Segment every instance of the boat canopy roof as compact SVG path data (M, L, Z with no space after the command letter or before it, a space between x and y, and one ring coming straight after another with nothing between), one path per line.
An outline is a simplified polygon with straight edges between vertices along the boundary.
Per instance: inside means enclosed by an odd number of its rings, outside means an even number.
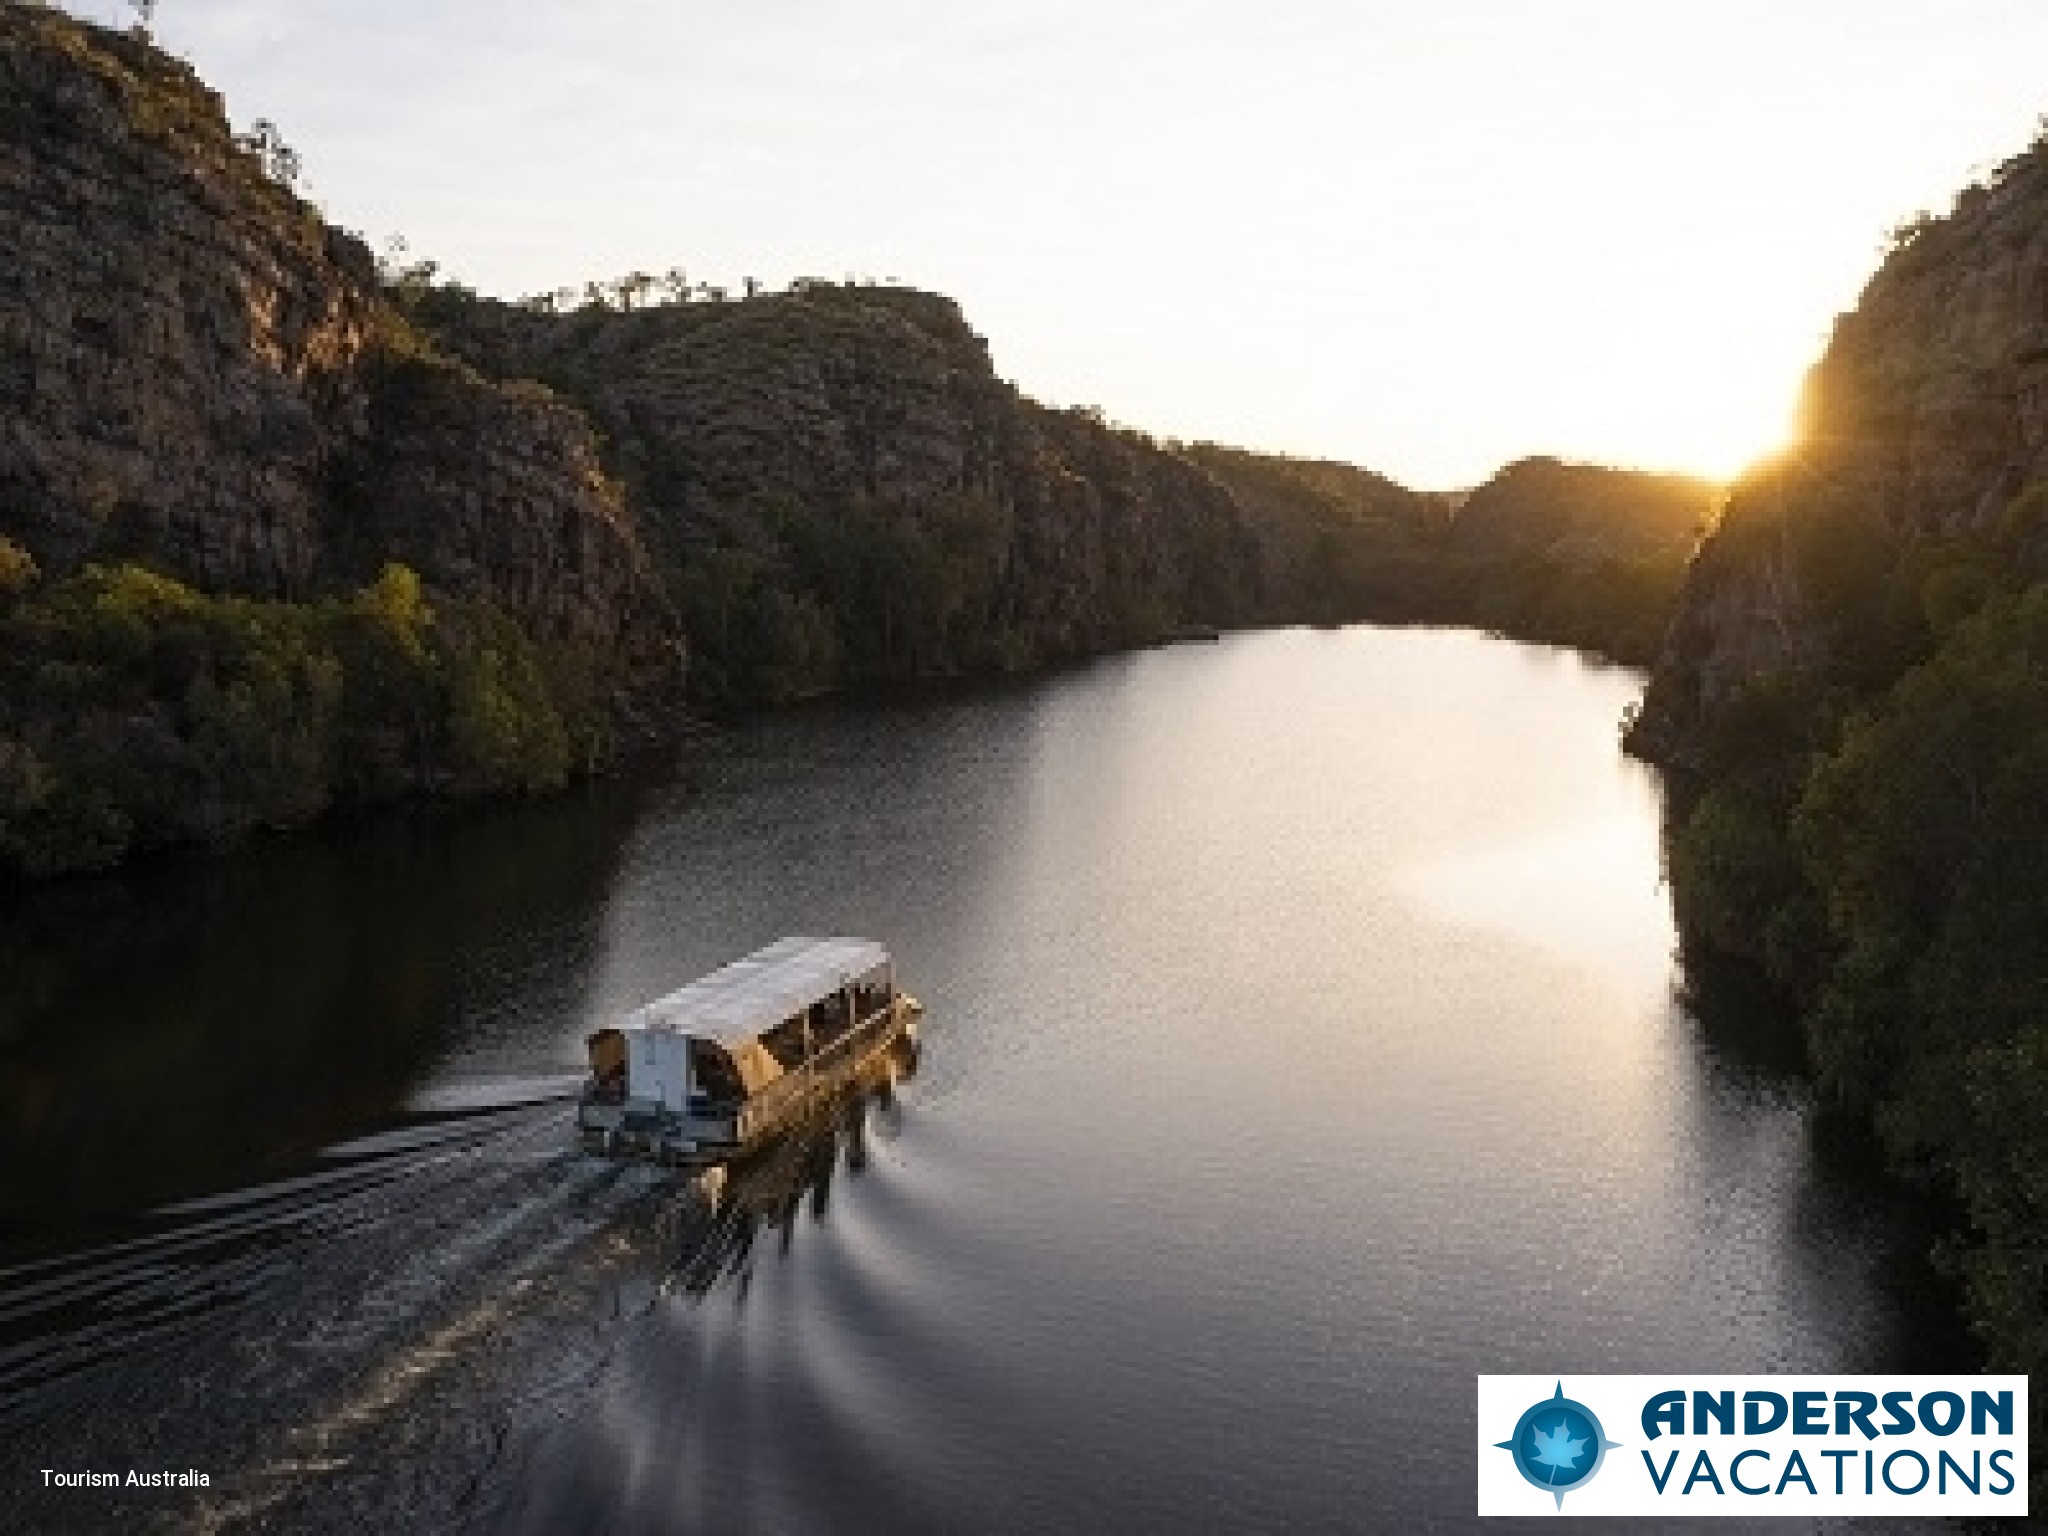
M785 937L633 1012L624 1022L625 1029L658 1030L716 1041L737 1057L757 1036L890 960L884 945L854 937Z

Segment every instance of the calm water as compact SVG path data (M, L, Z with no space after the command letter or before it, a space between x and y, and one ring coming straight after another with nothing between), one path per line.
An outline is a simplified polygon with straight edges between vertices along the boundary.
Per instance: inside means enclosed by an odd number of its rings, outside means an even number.
M0 1508L83 1529L121 1518L344 1529L366 1523L520 1531L1076 1531L1455 1529L1472 1524L1472 1377L1482 1371L1881 1369L1916 1361L1894 1284L1897 1214L1826 1167L1801 1092L1677 1005L1653 781L1615 750L1632 675L1471 635L1354 630L1271 633L1141 654L991 697L793 712L692 751L686 770L546 807L425 826L383 826L41 896L0 938L7 1240L16 1262L0 1280ZM845 1112L837 1133L748 1172L714 1212L658 1174L575 1157L560 1093L593 1024L787 931L880 936L930 1010L918 1068ZM29 1469L127 1463L209 1470L203 1503L24 1494Z

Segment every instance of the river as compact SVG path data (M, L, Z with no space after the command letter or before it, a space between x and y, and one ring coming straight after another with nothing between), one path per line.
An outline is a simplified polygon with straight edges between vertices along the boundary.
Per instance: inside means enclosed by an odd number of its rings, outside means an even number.
M536 806L365 824L38 891L0 924L0 1439L9 1529L200 1528L833 1532L1463 1529L1473 1522L1473 1377L1480 1372L1867 1370L1937 1366L1898 1208L1831 1157L1798 1080L1681 1002L1652 775L1618 754L1615 726L1641 679L1561 653L1460 633L1354 629L1271 631L1111 658L1053 678L938 700L810 706L731 730L652 770ZM587 1160L570 1149L570 1089L588 1029L784 932L876 936L928 1008L921 1059L816 1142L737 1183L715 1213L658 1171ZM201 1491L44 1490L41 1467L203 1469Z

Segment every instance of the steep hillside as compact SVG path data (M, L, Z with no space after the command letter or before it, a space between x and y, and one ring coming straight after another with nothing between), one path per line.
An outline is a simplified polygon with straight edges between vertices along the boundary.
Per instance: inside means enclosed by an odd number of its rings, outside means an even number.
M1199 467L1087 414L1045 411L1006 386L951 301L912 292L824 287L726 305L546 317L445 289L386 288L366 250L297 199L275 140L232 135L219 101L186 67L135 38L11 2L0 6L0 539L0 869L35 873L106 864L139 847L303 823L335 805L412 796L545 788L606 759L621 734L685 696L707 705L758 705L856 683L1018 670L1257 614L1263 573L1237 506Z
M1277 622L1341 623L1367 617L1380 622L1426 621L1438 615L1437 593L1448 512L1447 497L1413 491L1369 470L1337 462L1283 457L1201 442L1182 451L1228 489L1244 511L1259 543L1265 577L1262 616Z
M1502 633L1590 650L1630 664L1647 665L1658 653L1690 556L1716 514L1723 490L1712 483L1687 476L1611 469L1538 457L1512 463L1462 501L1449 524L1443 558L1446 609Z
M1952 215L1914 221L1834 334L1805 389L1797 447L1741 483L1691 576L1644 712L1639 743L1662 759L1690 761L1746 695L1795 674L1869 690L1926 650L1957 606L1969 606L1981 580L2018 581L2048 573L2048 339L2048 154L2038 145L1959 197Z
M1350 465L1274 457L1202 444L1185 451L1232 490L1260 538L1267 571L1268 614L1278 620L1420 622L1479 627L1519 639L1572 646L1625 663L1645 665L1655 658L1691 552L1716 511L1722 490L1698 479L1533 458L1510 464L1477 489L1461 495L1417 493Z
M1260 613L1262 574L1239 508L1207 474L1138 434L1114 429L1085 413L1048 411L998 379L984 345L949 299L903 289L810 284L745 300L542 314L444 286L413 289L408 312L444 346L493 376L536 378L584 407L605 441L608 464L629 488L691 631L697 697L718 704L767 702L844 685L1019 669L1153 639L1183 625L1243 623Z
M135 38L0 0L0 715L0 875L104 866L139 848L302 824L338 805L552 787L607 760L624 737L680 706L748 708L851 686L1016 672L1200 628L1301 620L1467 623L1639 660L1658 631L1683 549L1660 534L1685 492L1654 478L1532 460L1455 506L1348 466L1157 442L1086 411L1047 410L1007 384L952 301L906 289L811 283L738 301L645 303L646 287L574 309L496 302L415 271L382 274L356 239L328 227L292 192L293 166L272 135L234 136L218 100L186 67Z
M2048 800L2048 137L1959 198L1951 215L1909 225L1808 379L1800 445L1741 483L1694 565L1630 744L1666 767L1679 792L1668 852L1675 899L1687 945L1754 961L1804 1006L1809 1052L1830 1095L1873 1118L1901 1164L1958 1193L1968 1212L1957 1250L1976 1316L1998 1358L2026 1369L2048 1362L2048 971L2048 841L2039 807Z
M140 845L300 822L341 800L549 785L606 751L617 719L653 698L678 669L678 634L617 487L600 471L587 423L541 391L503 388L423 345L381 295L367 251L320 221L282 182L263 145L234 138L217 99L186 68L142 42L32 6L0 4L0 646L0 866L42 870L105 863Z
M266 171L261 151L232 137L219 101L182 65L133 38L80 25L40 7L0 5L0 326L0 527L52 577L131 555L205 591L298 599L374 576L386 558L415 563L443 589L500 602L546 631L611 643L648 618L639 545L575 415L538 395L508 392L410 344L379 292L368 251L318 217ZM396 498L407 504L365 540L355 512ZM384 429L406 420L403 443Z
M535 378L587 409L647 528L689 624L698 697L709 703L756 703L853 682L1018 669L1200 626L1303 621L1467 624L1646 664L1654 656L1687 559L1720 494L1702 481L1536 459L1510 466L1467 498L1414 492L1362 467L1205 445L1161 444L1082 412L1050 412L998 380L984 345L949 299L900 289L810 283L784 295L556 313L486 300L457 286L401 285L408 313L443 346L492 376Z

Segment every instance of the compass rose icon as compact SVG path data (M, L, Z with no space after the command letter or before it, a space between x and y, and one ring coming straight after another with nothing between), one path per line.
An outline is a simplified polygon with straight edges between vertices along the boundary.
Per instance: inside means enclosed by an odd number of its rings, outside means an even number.
M1511 1438L1496 1445L1511 1452L1518 1471L1529 1482L1554 1494L1559 1509L1566 1493L1589 1482L1601 1465L1606 1450L1619 1446L1606 1438L1597 1417L1585 1405L1564 1397L1561 1380L1553 1397L1540 1401L1522 1413Z

